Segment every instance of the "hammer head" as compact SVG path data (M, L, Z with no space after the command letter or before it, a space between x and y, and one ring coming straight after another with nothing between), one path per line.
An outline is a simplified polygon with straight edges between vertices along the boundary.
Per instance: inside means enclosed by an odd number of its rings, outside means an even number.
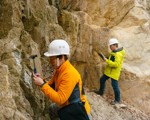
M31 55L30 58L33 59L38 56L36 55Z

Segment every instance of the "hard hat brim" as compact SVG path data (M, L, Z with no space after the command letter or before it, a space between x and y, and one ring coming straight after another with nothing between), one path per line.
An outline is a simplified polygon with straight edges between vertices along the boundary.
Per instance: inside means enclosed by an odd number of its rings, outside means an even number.
M44 55L48 57L61 55L69 55L69 53L68 53L64 54L66 53L62 54L50 54L49 52L45 52Z
M48 57L52 56L53 55L49 54L49 52L45 52L44 55Z
M109 44L109 46L116 44L119 44L117 43L113 43Z

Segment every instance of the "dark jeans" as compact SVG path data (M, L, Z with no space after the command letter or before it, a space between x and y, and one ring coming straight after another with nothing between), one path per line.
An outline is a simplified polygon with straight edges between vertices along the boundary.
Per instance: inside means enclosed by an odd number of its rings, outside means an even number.
M111 84L113 88L115 96L115 101L120 102L120 90L118 84L118 80L113 80L115 79L111 78ZM109 77L104 74L100 79L100 94L103 95L104 93L106 80L107 80L111 77Z

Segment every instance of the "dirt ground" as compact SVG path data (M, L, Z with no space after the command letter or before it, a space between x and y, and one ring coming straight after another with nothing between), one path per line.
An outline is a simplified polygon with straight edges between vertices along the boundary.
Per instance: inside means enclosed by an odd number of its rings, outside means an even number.
M86 94L89 102L91 106L91 112L92 120L150 120L150 116L147 115L141 111L137 109L131 105L128 104L124 101L122 101L122 104L118 105L112 105L110 104L111 100L108 96L101 97L101 96L94 93L95 92L90 92L90 91L86 89Z

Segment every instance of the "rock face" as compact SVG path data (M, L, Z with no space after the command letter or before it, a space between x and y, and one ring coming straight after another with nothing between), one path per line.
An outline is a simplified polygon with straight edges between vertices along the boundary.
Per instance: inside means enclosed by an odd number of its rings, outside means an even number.
M121 47L122 45L126 52L123 68L119 83L121 87L122 98L139 109L143 110L146 114L150 114L150 95L149 97L150 89L150 67L149 69L150 62L149 58L150 50L149 43L150 45L150 0L74 0L1 0L0 3L0 84L0 96L1 94L0 103L0 119L3 120L8 119L13 120L22 119L20 120L45 119L49 119L48 117L47 110L50 102L36 86L32 84L32 77L33 61L29 59L30 55L37 54L38 56L35 60L37 69L41 76L48 77L50 72L47 59L42 54L47 51L47 47L50 41L59 38L66 39L70 45L71 49L70 61L78 70L81 74L85 86L91 89L99 86L99 78L102 74L105 65L98 55L99 52L103 52L107 56L109 52L107 44L109 38L114 37L118 38ZM112 95L112 89L109 82L105 93Z

